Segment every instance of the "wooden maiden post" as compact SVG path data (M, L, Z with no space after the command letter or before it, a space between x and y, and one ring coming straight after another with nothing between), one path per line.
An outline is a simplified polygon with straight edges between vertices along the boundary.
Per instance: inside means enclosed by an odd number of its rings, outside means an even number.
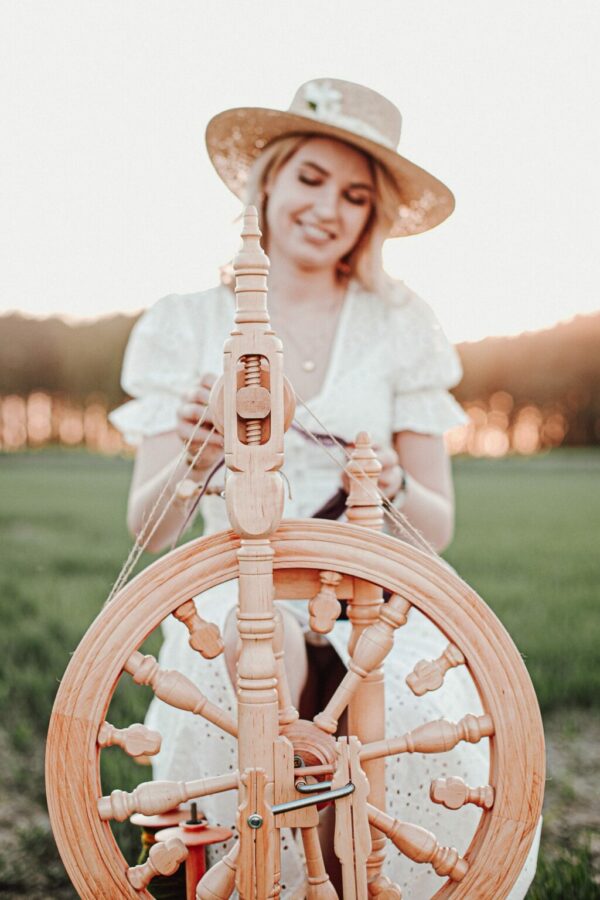
M228 469L225 492L228 515L233 529L240 536L238 625L242 645L238 661L238 733L239 769L243 786L240 793L239 824L241 847L235 883L241 898L278 896L279 847L270 828L262 827L272 796L274 743L278 735L278 707L276 662L273 650L274 621L273 551L269 537L281 522L284 500L283 484L279 471L283 461L284 417L284 391L282 345L270 327L266 301L268 260L259 243L260 234L256 209L246 208L242 233L243 246L234 261L236 306L235 327L224 347L223 410L225 462Z

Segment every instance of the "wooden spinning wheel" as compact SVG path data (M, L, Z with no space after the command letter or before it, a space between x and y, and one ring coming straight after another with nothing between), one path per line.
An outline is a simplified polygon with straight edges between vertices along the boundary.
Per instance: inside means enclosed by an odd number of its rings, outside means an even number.
M541 810L544 779L543 734L535 695L520 655L500 623L484 603L444 562L379 532L383 516L373 491L378 466L364 434L357 442L350 468L349 524L316 520L280 521L283 495L280 474L284 431L290 419L289 392L284 389L280 344L269 328L265 299L266 261L259 248L256 217L251 209L244 218L244 248L236 259L237 324L225 349L225 373L211 400L211 415L224 434L227 467L226 499L233 530L192 541L154 563L123 588L92 625L73 656L58 692L48 737L47 778L49 810L56 839L68 873L82 898L151 897L147 886L153 874L173 871L186 852L177 842L167 842L143 868L128 869L112 835L108 820L167 811L186 801L222 791L238 790L238 841L231 852L200 879L196 898L229 898L235 889L244 900L281 896L278 828L300 828L306 859L308 899L337 897L325 870L317 830L317 801L334 801L336 814L335 850L342 864L343 898L400 898L400 890L381 874L388 837L410 860L429 864L447 880L435 897L499 899L508 896L531 846ZM238 739L239 771L188 782L148 782L129 794L118 790L102 798L98 759L103 746L117 742L129 753L155 752L157 738L139 726L118 734L105 721L111 697L123 671L169 704L206 718ZM433 780L430 800L455 810L469 802L483 810L472 841L463 858L423 828L393 818L385 812L384 760L394 754L445 753L461 741L490 741L489 784L467 785L458 777ZM399 736L385 736L382 663L414 608L425 614L450 642L438 660L420 662L406 681L417 696L439 688L448 669L463 666L475 683L484 713L452 722L438 719ZM190 644L209 659L223 650L218 630L198 616L192 597L237 577L239 584L238 626L240 639L237 718L214 705L183 674L165 671L137 649L166 616L173 615L190 631ZM311 722L299 720L287 688L276 600L309 598L312 629L327 633L339 614L339 599L347 600L352 629L350 669L328 704ZM335 739L338 718L348 708L350 737Z

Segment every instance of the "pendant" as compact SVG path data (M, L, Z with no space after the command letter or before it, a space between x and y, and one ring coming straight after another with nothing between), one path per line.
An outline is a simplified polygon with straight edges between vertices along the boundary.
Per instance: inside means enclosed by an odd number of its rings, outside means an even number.
M316 367L315 361L308 359L302 362L302 369L306 372L313 372Z

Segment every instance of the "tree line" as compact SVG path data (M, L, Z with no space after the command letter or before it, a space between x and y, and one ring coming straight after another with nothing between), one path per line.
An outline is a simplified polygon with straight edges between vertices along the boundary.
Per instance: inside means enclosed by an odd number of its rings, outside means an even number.
M565 443L579 445L600 444L600 313L575 318L549 329L508 338L487 338L477 342L460 344L458 348L463 364L464 376L454 393L459 402L467 405L479 401L486 402L499 391L510 395L516 408L528 404L544 409L558 409L565 418L568 426ZM125 400L119 381L123 354L136 316L115 315L90 322L68 323L59 318L35 319L13 313L0 317L0 395L27 395L34 391L62 394L82 403L92 395L101 395L110 409Z

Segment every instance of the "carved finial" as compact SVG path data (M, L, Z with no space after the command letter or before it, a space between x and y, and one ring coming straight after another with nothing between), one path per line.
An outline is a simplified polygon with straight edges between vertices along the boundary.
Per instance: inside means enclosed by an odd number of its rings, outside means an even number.
M346 502L348 520L354 524L358 524L380 530L383 524L383 513L377 485L382 468L381 464L372 448L372 442L368 432L362 431L357 434L350 459L346 466L346 471L349 481L349 494Z
M323 634L330 632L339 616L342 608L336 596L336 586L341 582L341 575L335 572L321 571L319 575L321 587L316 596L309 601L308 609L309 613L309 624L312 631Z
M465 663L465 659L459 648L452 644L448 644L442 655L434 660L422 660L417 663L412 672L406 677L406 683L415 695L421 696L427 692L439 689L443 682L445 674L449 669Z
M180 839L172 838L164 842L156 843L150 850L148 858L144 864L129 868L127 872L127 879L135 890L142 890L147 887L151 880L157 875L170 876L178 869L180 864L188 857L188 851Z
M235 322L269 322L266 302L267 285L266 278L269 268L269 261L260 244L261 232L258 223L258 214L255 207L249 205L243 214L242 247L233 260L233 267L235 275L236 311Z
M115 745L121 747L130 757L151 756L157 754L160 750L162 738L159 732L151 730L147 726L140 724L133 724L124 729L118 729L105 720L100 728L98 735L98 743L101 749Z
M207 659L214 658L223 652L224 646L218 625L208 622L198 615L194 601L190 599L174 610L173 615L187 627L190 634L189 645Z
M448 809L456 810L467 804L473 804L483 809L491 809L494 802L494 788L489 785L473 788L469 787L462 778L455 776L432 781L430 789L430 797L433 802L444 805Z

